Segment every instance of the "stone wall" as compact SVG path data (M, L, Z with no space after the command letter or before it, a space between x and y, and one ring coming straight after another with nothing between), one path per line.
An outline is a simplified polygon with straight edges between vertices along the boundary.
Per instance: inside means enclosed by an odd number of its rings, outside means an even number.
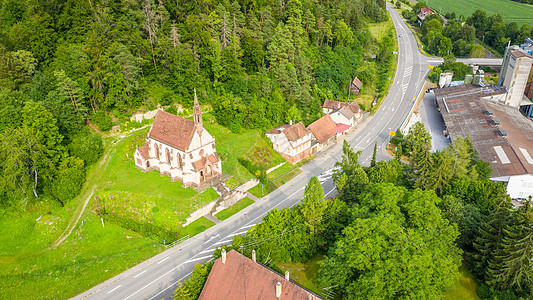
M185 222L181 224L183 225L181 226L186 226L203 216L204 216L210 213L220 199L221 198L218 198L214 200L201 207L193 212L187 217Z
M260 182L256 179L251 179L243 184L237 187L220 197L210 202L191 213L186 219L182 226L186 226L193 222L201 217L211 213L214 215L226 208L227 208L246 197L248 190L252 188Z

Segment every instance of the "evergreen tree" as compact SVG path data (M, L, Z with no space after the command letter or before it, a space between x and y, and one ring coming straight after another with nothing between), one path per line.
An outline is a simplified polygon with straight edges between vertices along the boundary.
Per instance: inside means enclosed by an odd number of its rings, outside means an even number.
M498 290L513 288L521 291L525 290L529 291L533 282L533 213L529 201L526 205L513 212L512 217L508 218L508 222L503 230L504 236L500 247L496 248L493 261L489 261L486 281L489 285Z
M377 146L377 141L374 146L373 153L370 166L372 167L375 166L376 162L376 158Z

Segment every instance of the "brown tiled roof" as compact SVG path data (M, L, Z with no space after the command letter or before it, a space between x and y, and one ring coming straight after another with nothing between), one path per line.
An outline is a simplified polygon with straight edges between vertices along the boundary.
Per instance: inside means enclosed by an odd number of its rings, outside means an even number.
M194 166L196 170L200 170L203 169L206 163L206 159L203 155L199 160L193 163Z
M349 106L348 104L348 108L355 114L357 114L361 112L361 108L360 107L356 101L355 99Z
M352 112L347 106L345 107L341 107L343 108L339 109L339 113L341 114L348 119L352 119L354 116L354 112Z
M286 124L284 124L277 127L266 132L266 134L279 134L285 129L291 126L292 125Z
M184 151L186 150L192 138L195 131L195 126L193 121L159 110L149 133L149 137Z
M336 126L334 122L329 115L326 115L309 125L309 128L317 140L321 143L325 143L332 137L336 135L336 129L335 131Z
M283 132L289 141L293 142L298 140L302 138L311 133L303 124L304 123L300 122L298 123L293 125L284 130Z
M141 155L145 160L149 158L149 153L148 144L146 144L138 148L138 150Z
M357 77L355 77L352 82L353 85L359 89L361 89L361 88L363 84Z
M264 266L255 262L236 251L234 250L227 253L225 264L222 263L222 257L216 260L198 300L242 300L246 299L261 300L276 300L276 285L278 281L282 285L280 300L318 300L322 298L291 281L286 280L283 276Z
M514 57L519 58L523 57L527 57L531 59L533 59L533 56L529 55L529 54L522 51L516 50L517 51L512 51L511 53Z
M327 99L324 101L323 108L326 108L335 110L340 108L344 106L348 106L348 103L333 100L329 100Z
M208 160L212 163L214 163L218 161L219 160L217 156L216 158L216 156L212 154L208 156Z

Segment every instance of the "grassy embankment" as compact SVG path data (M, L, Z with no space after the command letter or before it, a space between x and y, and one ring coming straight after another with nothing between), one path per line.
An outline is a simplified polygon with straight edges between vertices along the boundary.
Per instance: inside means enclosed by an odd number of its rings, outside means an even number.
M217 214L216 213L216 218L217 218L222 221L223 220L227 219L241 210L247 207L253 203L255 202L251 199L247 197L245 197L230 207L223 210Z
M295 282L299 284L309 290L319 295L324 296L324 291L320 286L318 282L318 272L320 268L318 262L325 258L323 254L320 254L303 263L299 263L291 262L280 263L276 265L284 273L285 271L289 271L290 279Z

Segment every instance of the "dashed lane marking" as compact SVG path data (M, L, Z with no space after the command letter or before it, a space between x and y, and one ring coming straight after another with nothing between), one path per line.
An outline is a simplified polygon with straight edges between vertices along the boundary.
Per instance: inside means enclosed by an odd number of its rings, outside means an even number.
M116 290L117 289L121 287L121 285L118 285L118 286L111 290L106 293L109 294Z

